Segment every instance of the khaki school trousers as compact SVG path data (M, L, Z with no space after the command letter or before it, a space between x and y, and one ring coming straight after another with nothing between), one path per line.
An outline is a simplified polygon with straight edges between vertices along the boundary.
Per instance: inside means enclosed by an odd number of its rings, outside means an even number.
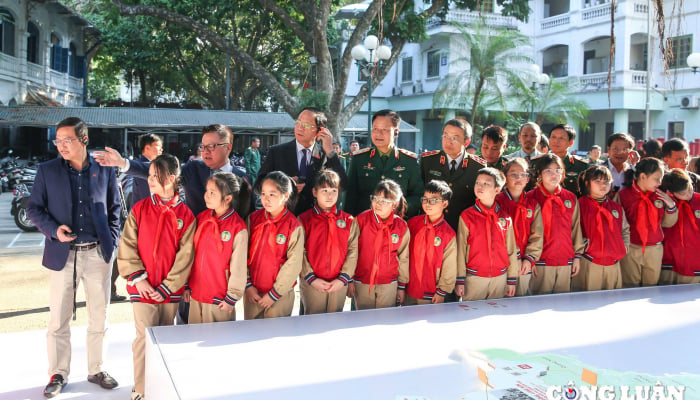
M397 291L398 285L396 281L388 284L379 284L372 286L371 290L369 289L371 285L357 282L354 282L355 288L355 297L354 297L357 310L373 309L393 307L396 306Z
M619 262L609 266L605 266L594 263L584 258L580 260L581 266L581 270L578 275L582 275L582 290L590 291L597 290L603 290L618 289L622 287L622 280L620 264Z
M344 286L337 291L332 293L321 292L309 284L304 279L300 279L300 294L304 309L304 315L338 312L342 312L345 302L347 291L347 286Z
M258 304L248 301L247 296L244 296L244 316L245 320L256 319L274 318L281 317L287 317L291 315L294 304L295 296L294 289L292 289L273 304L270 308L266 309Z
M542 294L563 293L570 292L571 284L571 265L565 265L563 266L540 266L532 267L537 269L537 276L533 273L530 284L531 294Z
M190 298L190 302L188 322L189 324L218 322L235 321L235 308L230 312L220 310L216 304L204 303L199 302L193 298Z
M657 285L659 281L663 254L663 245L659 244L647 246L642 253L642 247L634 244L630 244L628 252L620 262L622 275L622 284L624 288Z
M169 326L174 324L174 320L178 309L178 303L167 303L153 304L133 302L134 319L136 330L136 337L132 345L134 369L134 391L143 394L145 389L145 329L149 327L158 326Z
M462 300L466 301L503 298L505 296L507 283L507 274L503 274L496 277L481 277L474 275L466 275L465 293Z

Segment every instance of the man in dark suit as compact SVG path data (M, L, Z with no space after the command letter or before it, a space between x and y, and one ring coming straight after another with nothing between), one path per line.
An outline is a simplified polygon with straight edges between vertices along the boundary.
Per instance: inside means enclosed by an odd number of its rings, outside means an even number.
M163 138L157 135L149 133L138 137L138 145L141 152L140 156L135 159L146 164L163 153ZM131 201L128 205L130 208L137 202L150 196L150 191L147 180L139 177L131 177L133 180L133 185Z
M107 310L109 305L112 258L120 236L119 222L121 207L115 172L113 168L102 167L87 153L88 131L87 125L78 118L71 117L61 121L58 125L54 142L61 157L43 163L39 166L27 210L32 221L46 237L42 264L50 270L50 319L48 328L47 341L50 381L43 392L46 397L53 397L61 393L70 372L71 347L70 342L70 317L75 315L75 299L78 281L82 281L86 295L88 323L87 334L88 381L107 389L114 389L119 384L111 376L102 370L103 342L107 327Z
M206 209L206 205L204 201L204 194L207 179L215 172L231 172L245 179L245 174L235 168L229 158L232 149L233 133L228 127L218 124L205 126L202 131L202 139L199 148L202 153L202 160L192 159L183 164L181 172L182 184L185 194L185 202L195 215ZM103 166L117 166L126 174L147 179L150 162L137 160L126 160L114 149L107 147L104 152L94 152L95 159Z
M453 192L452 196L445 214L445 218L448 223L456 232L460 215L463 210L474 205L476 200L474 189L477 173L482 168L486 166L486 161L474 155L468 154L464 148L470 144L472 136L472 128L468 122L458 119L453 119L446 122L443 128L442 139L442 149L423 153L420 162L421 176L425 184L431 180L442 180L448 183Z
M295 140L270 147L267 155L258 175L257 183L272 171L282 171L295 181L299 195L296 206L293 211L296 216L313 207L314 199L312 192L316 177L321 169L331 169L339 174L342 188L347 188L347 177L345 171L340 162L339 155L332 147L333 137L330 131L325 127L327 119L324 113L314 108L305 108L299 113L295 125Z

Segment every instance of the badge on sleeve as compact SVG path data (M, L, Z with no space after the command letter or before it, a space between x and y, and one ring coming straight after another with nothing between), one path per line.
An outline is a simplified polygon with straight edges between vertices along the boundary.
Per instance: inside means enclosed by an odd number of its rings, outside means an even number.
M696 218L700 218L700 210L695 210L694 214Z
M441 238L436 236L434 239L434 246L436 247L440 246L441 242Z
M178 230L182 229L184 225L184 221L181 219L177 219L177 228Z
M655 199L654 204L657 208L663 208L663 204L664 204L662 200L656 200Z
M231 238L231 233L228 231L224 231L222 232L221 233L221 240L224 242L226 242L230 240Z
M344 229L346 226L346 222L343 220L337 220L336 224L338 228Z
M568 208L572 208L572 202L569 200L565 200L564 203L565 207Z
M617 210L612 210L611 214L612 212L612 214L616 219L619 218L619 214Z
M397 234L392 234L391 236L391 240L392 244L397 244L399 241L399 235Z
M282 234L278 234L276 237L276 243L281 245L285 243L286 241L286 236Z
M533 217L533 210L528 208L527 211L527 217L528 219Z

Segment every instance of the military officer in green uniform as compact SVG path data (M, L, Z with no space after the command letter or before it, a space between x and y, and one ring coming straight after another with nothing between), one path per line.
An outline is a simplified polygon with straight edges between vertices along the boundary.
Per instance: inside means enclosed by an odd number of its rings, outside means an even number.
M509 160L504 155L507 146L508 136L508 132L502 127L495 125L491 125L483 129L481 136L481 151L483 159L487 161L487 166L495 168L502 171Z
M421 175L424 183L434 180L442 180L448 183L454 193L445 212L445 218L448 224L457 232L459 217L463 210L474 205L476 199L474 191L474 185L478 171L486 165L486 161L465 151L466 146L470 144L472 136L472 127L468 122L458 119L451 119L444 124L442 135L442 149L423 153L420 161Z
M260 169L261 165L261 161L259 149L260 145L260 139L257 137L253 137L250 146L245 150L244 155L246 173L250 178L252 183L254 183Z
M573 145L576 136L576 132L574 128L568 125L560 124L553 127L549 136L549 143L551 151L562 159L566 171L562 186L566 189L572 192L578 196L580 196L578 185L578 177L579 173L584 171L590 166L587 162L580 158L568 153L569 148Z
M350 213L356 215L370 208L370 197L378 182L384 179L390 179L399 184L408 203L407 217L417 215L421 208L420 199L423 193L423 184L421 178L416 154L406 150L396 147L395 142L399 132L400 116L393 110L381 110L373 115L371 137L373 146L355 152L348 172L348 185L345 210Z

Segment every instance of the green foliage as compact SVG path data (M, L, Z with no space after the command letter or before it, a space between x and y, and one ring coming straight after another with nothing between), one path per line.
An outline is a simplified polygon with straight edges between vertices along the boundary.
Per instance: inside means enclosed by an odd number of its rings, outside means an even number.
M92 59L92 67L88 75L88 98L95 99L99 102L109 101L118 99L120 92L120 87L121 83L119 77L121 70L114 62L114 58L107 56L99 55Z
M561 123L568 123L572 122L576 124L583 130L588 130L588 108L587 103L572 96L576 92L575 88L571 88L565 80L551 80L551 78L549 83L535 88L525 86L520 88L519 92L520 104L521 108L528 110L532 107L535 112L535 122L541 125L545 121L551 122L556 124Z

